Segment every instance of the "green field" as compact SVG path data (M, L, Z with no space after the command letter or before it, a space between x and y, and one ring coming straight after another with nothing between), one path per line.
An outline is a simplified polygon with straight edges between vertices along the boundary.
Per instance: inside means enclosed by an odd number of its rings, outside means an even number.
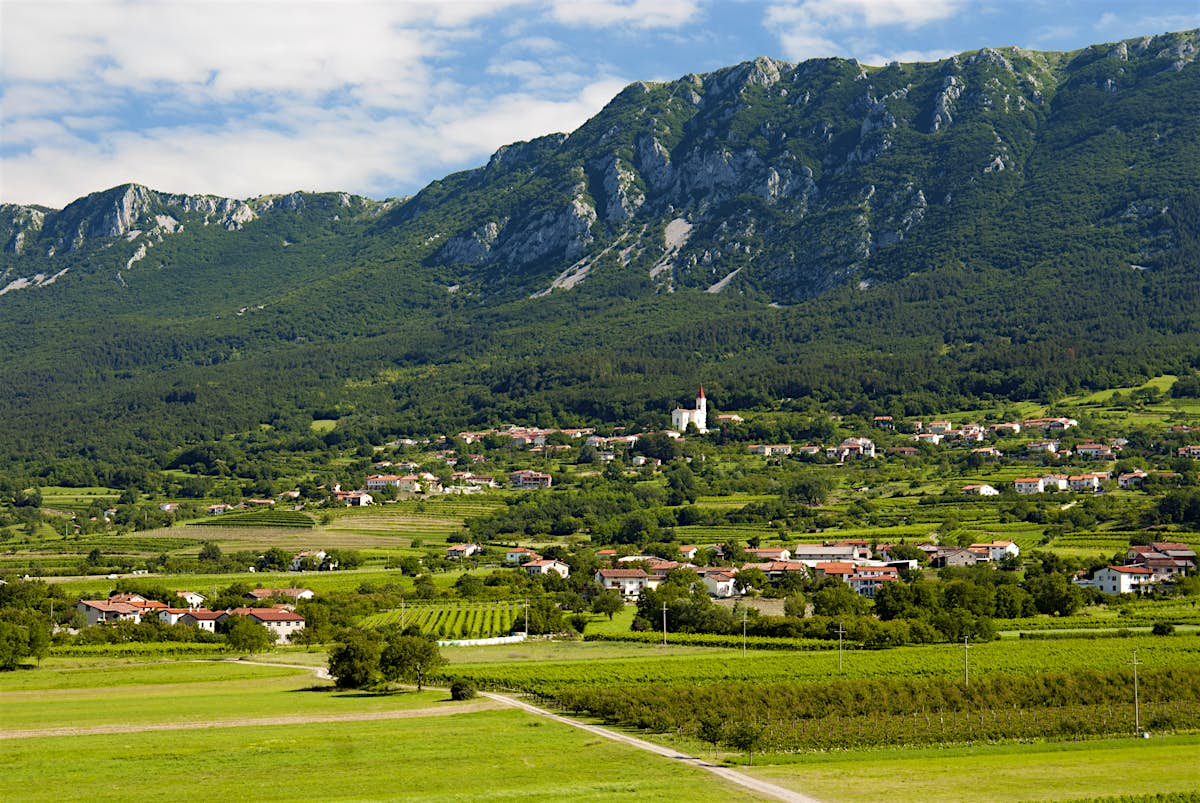
M509 602L430 604L413 605L403 609L386 611L365 617L360 626L377 628L388 625L417 626L421 628L422 633L448 639L467 639L488 638L508 635L515 622L519 621L523 611L522 602Z
M95 661L89 666L57 667L0 676L5 706L0 732L63 727L82 729L122 724L126 732L36 736L0 741L0 798L8 800L129 800L170 801L182 799L329 800L402 799L428 801L518 797L532 800L716 799L737 801L758 799L700 770L487 701L451 703L441 691L381 695L304 690L320 683L304 670L223 663L131 665ZM235 723L240 720L282 716L296 718L290 724ZM350 722L304 721L329 716L356 717Z

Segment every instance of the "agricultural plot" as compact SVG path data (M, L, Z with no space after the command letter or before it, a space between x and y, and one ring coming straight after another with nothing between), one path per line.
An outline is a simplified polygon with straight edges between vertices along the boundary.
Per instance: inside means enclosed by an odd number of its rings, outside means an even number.
M383 612L366 617L361 624L366 627L376 628L391 625L409 626L416 625L426 634L448 639L466 639L487 638L507 635L519 621L523 611L521 602L498 602L449 604L443 605L419 605Z
M189 526L252 527L283 528L303 528L308 529L314 527L315 523L310 516L300 511L276 510L264 510L242 513L229 513L205 519L189 522Z

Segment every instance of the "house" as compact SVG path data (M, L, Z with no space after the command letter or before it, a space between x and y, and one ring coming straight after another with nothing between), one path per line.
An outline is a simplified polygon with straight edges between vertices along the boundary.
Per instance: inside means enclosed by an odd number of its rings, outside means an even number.
M172 608L168 607L157 612L158 619L162 624L169 625L174 625L180 622L183 616L193 610L192 608Z
M913 436L913 439L918 442L933 445L939 445L943 438L943 434L939 433L930 433L922 432Z
M973 484L965 486L961 489L964 494L968 495L991 496L996 496L1000 494L999 490L988 484Z
M793 453L801 456L810 457L815 457L821 454L822 447L812 444L806 444L801 446L794 448Z
M843 461L849 458L875 458L876 450L875 444L870 439L862 437L850 437L837 446L827 448L826 453L829 458Z
M894 430L895 426L894 420L892 416L882 415L884 416L873 416L873 424L881 429Z
M543 575L554 573L565 579L569 576L570 570L568 565L557 560L541 559L529 561L522 566L529 575Z
M858 572L842 578L858 595L873 599L877 590L884 583L899 581L898 570L893 567L862 567Z
M479 545L471 543L465 543L463 544L453 544L448 547L446 557L449 559L460 559L469 557L475 554L482 549Z
M607 590L614 590L628 598L636 597L648 587L648 575L643 569L601 569L596 572L595 581Z
M211 505L206 508L208 515L216 515L224 513L232 509L232 505L221 503Z
M785 547L767 547L763 548L754 548L744 550L747 554L757 558L774 561L790 561L792 556L791 551Z
M681 545L679 548L680 555L687 560L691 560L695 558L698 553L699 549L696 545ZM597 553L597 554L599 558L599 553Z
M856 565L850 561L827 561L815 563L813 567L814 571L818 574L843 580L855 574L857 569Z
M1112 447L1104 444L1090 443L1082 443L1075 446L1075 451L1080 457L1092 459L1114 459L1115 455Z
M1040 452L1051 453L1056 453L1059 449L1060 441L1054 440L1038 440L1026 444L1025 448L1027 452L1036 453Z
M791 552L791 559L810 565L820 562L833 561L846 561L865 560L871 557L870 547L856 544L798 544Z
M1147 472L1140 469L1135 469L1134 471L1118 475L1118 487L1121 489L1133 489L1139 487L1148 475Z
M510 483L514 488L523 489L544 489L552 487L552 476L547 473L542 473L526 469L512 472L510 475Z
M104 623L124 621L140 622L143 608L125 602L106 600L80 600L74 607L85 614L88 626Z
M790 574L796 574L807 575L808 571L807 565L798 561L784 560L772 560L761 562L753 562L744 564L740 570L756 569L763 572L772 583L779 580Z
M256 601L267 600L276 597L287 597L296 601L312 599L315 595L312 590L304 588L255 588L244 595L247 599Z
M886 450L887 454L892 454L901 457L917 457L920 453L919 449L912 447L891 447Z
M299 571L309 569L327 570L337 568L337 562L332 560L324 550L305 550L294 555L289 565L289 571Z
M709 595L715 597L725 599L733 597L738 594L736 583L736 573L732 570L712 572L706 572L702 578Z
M198 608L202 606L206 598L202 595L194 592L183 590L179 590L175 592L177 597L183 600L186 604L188 608Z
M1068 486L1070 490L1077 492L1089 492L1094 493L1100 491L1100 483L1101 479L1107 479L1108 475L1105 473L1089 473L1085 474L1068 476Z
M943 568L949 566L974 566L980 561L980 556L966 548L948 547L940 547L931 557L931 564L932 568Z
M678 408L671 411L671 430L681 433L686 431L689 425L694 425L699 432L703 433L707 432L707 405L703 387L700 386L694 409Z
M719 422L724 423L737 424L744 423L744 419L740 415L734 414L720 414L716 417Z
M993 424L988 427L989 432L997 436L1006 435L1016 435L1020 433L1022 425L1018 422L1006 422L1004 423Z
M392 475L370 475L366 477L365 485L366 491L381 491L390 487L400 489L402 478L400 475Z
M537 560L541 560L542 556L531 549L523 547L513 547L506 549L505 555L505 562L511 564L520 564L528 561Z
M1042 477L1044 490L1051 492L1068 490L1069 485L1069 479L1068 475L1058 474L1050 474Z
M274 608L235 608L230 611L220 615L218 622L230 616L245 616L265 627L271 632L276 643L285 643L305 628L305 618L293 611Z
M980 447L972 450L972 454L976 454L986 458L995 458L997 459L1003 456L1003 453L999 450L993 447Z
M973 551L979 550L986 551L988 560L997 562L1002 560L1007 557L1017 557L1020 553L1020 549L1014 542L1005 540L996 540L991 542L975 544L970 545L969 549Z
M1088 584L1102 593L1109 594L1124 594L1140 592L1154 585L1151 568L1140 566L1109 566L1096 571Z
M1039 494L1045 492L1045 487L1043 478L1037 477L1032 478L1019 478L1014 481L1014 486L1016 493L1025 495L1028 494Z
M926 432L937 434L945 434L949 432L953 429L952 422L948 420L943 420L939 421L930 421L926 428Z
M764 455L762 456L788 455L792 455L792 445L780 444L762 445L756 444L748 447L751 454Z
M1046 431L1064 431L1078 425L1077 420L1069 418L1059 417L1055 418L1045 418L1029 419L1022 422L1023 426L1027 428L1039 427Z
M178 511L179 507L178 503L168 503L159 503L158 509L163 512L174 512Z
M374 499L370 494L360 491L347 491L335 490L333 494L335 500L344 503L348 506L355 507L363 507L368 506L374 503Z
M177 621L180 623L194 626L211 633L215 633L216 629L216 623L227 614L223 611L213 611L202 608L191 609L182 615Z
M1129 548L1125 562L1126 565L1141 565L1151 569L1158 580L1170 580L1177 576L1182 576L1196 569L1196 553L1185 544L1172 542L1157 542L1147 546L1133 546Z
M1186 445L1188 446L1180 447L1177 451L1177 456L1195 459L1200 459L1200 445Z

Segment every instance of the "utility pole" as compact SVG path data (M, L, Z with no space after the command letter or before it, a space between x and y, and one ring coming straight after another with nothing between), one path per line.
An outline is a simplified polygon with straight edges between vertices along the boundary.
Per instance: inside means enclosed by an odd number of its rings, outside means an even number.
M1141 732L1140 721L1140 706L1138 676L1138 667L1140 663L1137 656L1138 651L1135 647L1132 664L1134 675L1135 728L1135 735L1140 736Z
M662 615L663 637L663 645L667 646L667 604L664 602L662 606Z
M964 636L964 686L969 686L969 636Z
M837 631L839 638L838 646L839 664L839 672L842 672L843 668L843 638L845 632L841 621L839 619L839 626Z
M746 644L747 622L747 609L743 606L743 645L742 653L744 658L746 655Z
M528 637L529 631L529 605L527 597L524 601L524 611L525 631L526 637Z

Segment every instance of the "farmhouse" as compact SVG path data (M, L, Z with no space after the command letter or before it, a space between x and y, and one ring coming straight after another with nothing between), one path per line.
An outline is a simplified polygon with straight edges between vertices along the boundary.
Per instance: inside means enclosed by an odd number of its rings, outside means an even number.
M305 617L291 611L274 608L235 608L230 611L221 613L218 622L230 616L245 616L265 627L272 633L276 643L285 643L305 628Z
M520 564L528 561L539 560L543 557L531 549L523 547L514 547L506 549L504 562L512 564Z
M832 545L798 544L792 551L791 559L803 562L811 566L819 562L865 560L871 558L871 552L869 547L853 544Z
M223 611L212 611L207 609L200 608L190 610L183 614L176 622L189 625L215 634L217 620L218 621L227 614Z
M979 551L986 554L986 559L992 561L1000 561L1007 557L1017 557L1020 553L1020 549L1014 542L1006 540L998 540L986 543L971 544L969 549L973 551Z
M514 488L523 489L543 489L552 487L552 475L526 469L512 472L510 475L510 483Z
M1014 481L1014 486L1016 493L1025 495L1030 494L1039 494L1044 492L1045 488L1043 479L1038 476L1033 478L1019 478Z
M962 487L962 492L967 495L990 496L996 496L1000 494L999 490L988 484L974 484Z
M527 562L522 566L529 575L546 575L552 573L558 574L560 577L565 578L569 576L570 570L568 565L557 560L540 559Z
M728 571L705 572L702 579L708 592L711 596L724 599L733 597L738 594L736 583L736 574L732 570Z
M1118 487L1121 489L1134 489L1141 485L1148 475L1147 472L1140 469L1135 469L1134 471L1120 474L1118 477Z
M845 439L839 446L829 447L826 451L827 457L841 461L851 458L875 458L876 450L875 444L870 439L863 437L852 437Z
M649 586L647 573L641 569L601 569L596 572L595 581L608 590L614 590L628 598L635 598Z
M792 446L787 444L755 444L748 447L750 453L753 454L766 456L785 455L792 455Z
M312 590L303 588L255 588L243 596L248 599L257 601L270 599L274 597L287 597L297 601L302 600L312 599L315 595Z
M189 608L198 608L202 606L205 600L204 596L194 592L183 590L179 590L175 592L177 597L183 600Z
M469 557L479 552L482 548L478 545L473 543L465 543L463 544L453 544L448 547L446 557L449 559L460 559Z
M792 556L791 551L785 547L766 547L762 548L754 548L744 550L747 554L757 558L774 561L790 561Z
M1109 566L1096 571L1088 584L1105 594L1123 594L1140 592L1154 584L1152 569L1142 566Z
M131 621L136 623L141 621L142 608L126 602L116 602L109 600L81 600L75 605L76 609L84 613L89 626L104 623L123 621Z

